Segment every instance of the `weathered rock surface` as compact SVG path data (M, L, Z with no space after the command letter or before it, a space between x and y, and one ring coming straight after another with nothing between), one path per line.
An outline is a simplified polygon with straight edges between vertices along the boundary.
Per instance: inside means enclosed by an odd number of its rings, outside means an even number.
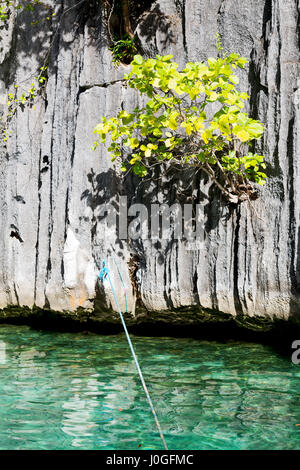
M225 51L238 52L251 60L248 68L240 74L240 87L249 93L251 114L266 123L266 133L260 149L267 157L269 179L258 200L235 209L223 204L219 195L205 179L199 179L194 190L195 199L202 205L205 222L205 241L201 248L187 249L185 241L167 240L119 240L113 227L107 224L101 213L104 202L118 205L119 195L128 196L128 202L159 203L188 202L182 194L192 175L185 175L182 183L174 178L170 184L140 183L133 179L123 180L117 176L104 147L94 152L90 149L94 139L92 131L102 115L110 116L122 108L134 107L139 100L131 89L126 89L121 78L129 66L114 68L107 42L107 32L101 8L75 7L76 1L70 0L56 5L56 15L51 24L40 23L30 31L30 14L25 12L12 19L9 29L1 32L0 90L2 103L15 82L27 88L50 48L48 80L45 90L34 106L18 110L10 125L12 134L6 146L2 144L0 166L1 247L0 252L0 308L22 306L53 310L77 318L110 318L106 310L115 305L108 285L97 286L97 276L103 259L107 260L123 308L123 289L114 260L116 259L127 288L129 310L146 316L152 315L172 321L169 311L178 312L174 316L179 322L198 320L197 311L208 309L217 313L287 319L299 317L300 291L300 159L299 4L297 0L167 0L156 1L140 16L136 31L145 55L172 53L181 66L188 60L203 60L216 55L216 32L220 33ZM128 262L134 265L131 276Z

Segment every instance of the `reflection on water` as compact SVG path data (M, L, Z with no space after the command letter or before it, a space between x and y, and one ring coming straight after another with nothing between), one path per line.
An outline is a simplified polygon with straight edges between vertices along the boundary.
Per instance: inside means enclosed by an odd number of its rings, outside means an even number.
M5 364L6 360L6 345L4 341L0 341L0 365L3 364Z
M162 449L161 444L124 335L104 336L33 331L28 327L0 325L0 449ZM170 449L299 449L299 427L295 427L300 421L299 386L300 367L277 355L267 346L236 342L223 343L200 341L189 339L132 337L148 386Z

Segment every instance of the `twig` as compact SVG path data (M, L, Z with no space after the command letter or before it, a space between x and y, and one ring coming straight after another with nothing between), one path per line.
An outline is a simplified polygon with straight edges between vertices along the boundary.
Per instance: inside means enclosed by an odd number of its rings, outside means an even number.
M215 178L213 170L212 173L204 166L202 167L203 171L207 173L211 178L216 185L227 197L229 201L235 204L237 204L239 200L239 197L228 192L218 181L216 178ZM207 164L211 170L212 170L209 165L210 164Z
M234 191L235 190L233 186L232 182L228 177L222 166L218 160L216 156L216 158L217 164L219 168L224 176L225 180L226 180L228 185L231 187L232 191Z
M108 32L111 40L114 45L115 43L115 41L114 41L112 33L110 27L110 23L113 12L115 5L115 0L113 0L111 8L109 14L107 22Z

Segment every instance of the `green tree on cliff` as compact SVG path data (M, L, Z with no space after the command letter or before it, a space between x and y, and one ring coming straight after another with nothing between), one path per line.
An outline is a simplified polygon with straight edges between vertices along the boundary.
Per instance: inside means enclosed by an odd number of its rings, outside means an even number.
M142 95L146 95L148 99L145 106L119 112L117 116L108 118L103 117L94 130L99 136L94 148L100 143L104 143L109 135L109 150L113 161L120 161L122 172L132 171L137 175L144 178L154 166L159 165L165 168L171 165L178 167L194 167L196 171L203 170L219 188L229 201L235 203L255 196L251 182L263 185L266 179L264 157L249 151L249 145L262 136L264 128L263 124L251 118L242 110L249 97L246 93L237 91L238 78L235 74L235 69L244 67L248 60L237 54L231 54L218 59L210 58L207 64L198 62L188 62L183 70L178 71L178 64L172 61L172 56L158 56L154 59L144 59L139 55L135 55L130 73L123 77L128 86L135 89Z

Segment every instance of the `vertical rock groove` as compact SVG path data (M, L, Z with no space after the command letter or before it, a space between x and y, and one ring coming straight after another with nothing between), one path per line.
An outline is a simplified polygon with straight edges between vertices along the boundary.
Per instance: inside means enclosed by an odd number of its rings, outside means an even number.
M234 293L233 291L234 299L235 310L237 314L242 313L242 306L240 298L239 289L239 284L241 281L240 276L239 263L239 259L241 255L239 251L239 237L240 231L241 215L239 207L236 212L236 217L234 233L233 252L233 285Z

